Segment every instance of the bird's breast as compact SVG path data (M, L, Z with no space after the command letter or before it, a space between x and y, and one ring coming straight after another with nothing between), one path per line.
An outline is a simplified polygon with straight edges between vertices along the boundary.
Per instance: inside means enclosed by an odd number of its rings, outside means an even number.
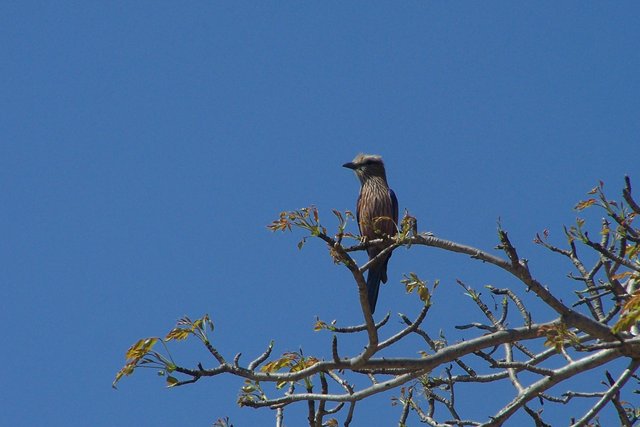
M393 218L393 207L388 188L380 185L362 185L361 192L357 207L360 231L362 235L370 239L381 237L383 235L394 235L396 227Z

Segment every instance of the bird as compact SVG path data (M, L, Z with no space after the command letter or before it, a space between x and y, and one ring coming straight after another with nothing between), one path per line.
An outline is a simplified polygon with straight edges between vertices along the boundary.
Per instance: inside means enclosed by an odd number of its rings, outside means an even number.
M360 233L364 241L379 238L385 235L392 236L396 234L398 219L398 203L396 195L389 187L387 182L384 164L381 155L359 154L350 162L346 163L342 166L353 170L360 182L361 186L356 208L356 216ZM380 282L387 283L387 266L391 253L374 266L368 270L367 281L367 293L371 314L375 312ZM378 247L367 247L369 260L374 258L383 250Z

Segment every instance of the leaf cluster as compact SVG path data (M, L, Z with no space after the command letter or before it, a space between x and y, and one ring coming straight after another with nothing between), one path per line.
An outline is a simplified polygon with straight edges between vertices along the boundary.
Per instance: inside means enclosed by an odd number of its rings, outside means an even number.
M133 374L137 367L144 367L158 369L159 375L166 376L166 382L168 387L179 385L179 380L170 374L176 370L177 366L173 361L166 345L171 340L181 341L185 340L191 335L195 336L206 345L210 346L209 340L207 334L207 330L214 331L214 326L208 314L194 321L186 316L178 320L177 325L167 333L164 339L156 337L146 338L140 339L129 348L125 355L126 361L124 366L118 371L112 384L114 388L123 376L128 376ZM154 346L159 342L162 343L168 356L154 350Z

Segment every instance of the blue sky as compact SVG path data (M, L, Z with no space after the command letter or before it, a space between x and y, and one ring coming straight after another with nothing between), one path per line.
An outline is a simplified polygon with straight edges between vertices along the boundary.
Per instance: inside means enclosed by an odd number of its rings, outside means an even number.
M339 166L359 152L381 153L400 204L418 218L421 230L490 250L495 244L498 217L535 272L556 291L570 298L569 266L532 244L533 235L546 227L562 243L561 225L574 221L573 205L601 179L611 193L619 193L626 172L640 184L640 8L636 2L373 2L195 2L20 2L0 4L0 136L1 318L4 325L0 424L15 426L207 425L227 414L239 426L274 424L271 412L239 408L234 404L241 382L227 377L169 391L153 372L138 372L113 391L110 382L124 361L124 352L137 338L165 334L180 316L210 314L217 326L213 341L229 357L242 351L245 362L261 352L273 337L277 353L300 348L321 358L329 354L330 335L312 332L314 316L346 324L359 322L355 288L346 271L333 265L322 244L311 240L301 252L295 246L301 235L274 235L264 228L280 211L315 204L331 226L330 209L354 209L359 184L351 172ZM389 283L381 289L377 312L416 314L419 302L405 294L399 278L411 271L442 283L427 322L429 331L447 330L452 341L465 336L451 326L482 319L455 282L456 277L479 289L487 283L523 290L505 275L462 258L423 248L398 251L391 260ZM385 393L370 407L362 406L357 425L393 425L399 413ZM213 362L195 342L171 348L186 363ZM496 401L485 389L468 414L485 418L494 412ZM287 425L302 425L302 408L291 410ZM547 407L548 420L566 420L562 411ZM416 356L418 341L397 351ZM540 322L552 316L544 310Z

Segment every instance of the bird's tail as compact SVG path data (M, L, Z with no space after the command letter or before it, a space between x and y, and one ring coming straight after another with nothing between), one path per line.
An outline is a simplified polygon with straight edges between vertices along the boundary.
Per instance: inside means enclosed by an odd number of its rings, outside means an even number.
M386 269L384 264L375 267L371 269L369 269L367 279L367 285L368 299L371 313L373 314L375 310L380 284Z

